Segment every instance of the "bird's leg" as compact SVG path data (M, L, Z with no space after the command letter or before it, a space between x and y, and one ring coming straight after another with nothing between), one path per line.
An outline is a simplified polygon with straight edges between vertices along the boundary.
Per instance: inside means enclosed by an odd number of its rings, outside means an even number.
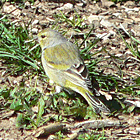
M48 87L50 91L50 93L46 93L47 95L48 96L52 96L61 92L62 91L62 87L61 87L57 85L51 80L49 80L49 83Z

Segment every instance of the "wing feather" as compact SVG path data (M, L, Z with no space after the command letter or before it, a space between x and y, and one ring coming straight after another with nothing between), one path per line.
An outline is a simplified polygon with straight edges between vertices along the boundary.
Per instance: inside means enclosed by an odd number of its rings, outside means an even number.
M42 54L44 58L47 62L46 63L49 67L57 70L58 71L63 71L67 76L67 78L75 84L80 86L83 87L88 90L93 90L92 85L88 75L88 71L84 63L79 54L80 54L78 49L75 45L70 42L66 41L65 41L61 43L58 43L58 45L55 45L55 49L52 49L51 47L44 49Z

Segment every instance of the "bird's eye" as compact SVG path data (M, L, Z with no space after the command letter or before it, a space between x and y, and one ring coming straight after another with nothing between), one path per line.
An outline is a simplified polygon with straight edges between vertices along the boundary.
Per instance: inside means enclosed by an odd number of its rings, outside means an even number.
M41 38L45 38L46 36L45 35L41 35Z

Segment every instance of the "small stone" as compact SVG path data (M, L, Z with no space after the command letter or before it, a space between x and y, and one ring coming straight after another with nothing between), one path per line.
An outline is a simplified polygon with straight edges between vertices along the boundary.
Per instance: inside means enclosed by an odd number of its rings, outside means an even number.
M103 8L104 7L108 7L109 8L113 6L116 6L114 2L106 0L101 0Z
M126 135L128 133L130 129L124 129L123 131Z
M112 131L112 134L121 134L122 133L122 129L120 129Z
M39 20L34 20L32 23L32 25L38 24L39 22Z
M95 20L99 20L99 17L96 15L91 15L87 18L90 23L94 22L92 21Z
M122 25L126 30L128 27L128 22L123 22Z
M111 14L115 16L118 17L122 14L120 13L115 13Z
M128 1L123 5L128 7L132 6L136 6L135 5L134 1Z
M25 2L25 6L30 6L30 4L27 0L27 2Z
M120 120L124 120L126 116L122 115L119 115L118 118Z
M69 3L68 3L63 6L59 8L56 9L58 10L71 9L73 8L73 4Z
M136 130L139 134L140 132L140 127L136 128Z
M133 10L137 12L140 11L140 9L138 8L133 8Z
M132 130L128 132L131 134L136 135L139 133L137 131L133 130Z
M82 7L83 5L83 3L77 3L77 6Z
M34 106L33 108L32 106L32 110L34 113L38 113L38 109L39 111L38 106Z
M102 19L100 23L102 25L106 27L112 27L114 25L112 23L106 20Z
M117 54L114 56L119 57L123 56L123 54Z
M91 23L93 23L94 19L95 20L99 21L99 19L100 21L99 16L95 15L91 15L86 19Z
M139 47L137 47L139 52L140 52L140 45L137 46Z
M3 6L3 12L8 13L10 13L11 15L11 13L16 16L20 16L21 12L21 10L20 10L13 5L8 4L10 3L5 3Z
M33 28L32 31L32 33L38 33L38 29L37 28Z

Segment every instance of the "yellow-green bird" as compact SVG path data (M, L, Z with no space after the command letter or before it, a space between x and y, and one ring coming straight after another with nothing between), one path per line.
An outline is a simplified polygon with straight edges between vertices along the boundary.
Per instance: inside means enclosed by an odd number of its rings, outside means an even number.
M52 81L62 88L69 90L69 89L74 91L82 95L93 109L96 113L105 112L109 112L109 109L98 99L93 95L92 86L88 76L88 71L85 65L83 60L81 58L80 53L76 45L70 42L59 33L57 31L47 28L49 29L45 29L38 33L38 37L39 43L42 49L42 64L46 74L50 79Z

